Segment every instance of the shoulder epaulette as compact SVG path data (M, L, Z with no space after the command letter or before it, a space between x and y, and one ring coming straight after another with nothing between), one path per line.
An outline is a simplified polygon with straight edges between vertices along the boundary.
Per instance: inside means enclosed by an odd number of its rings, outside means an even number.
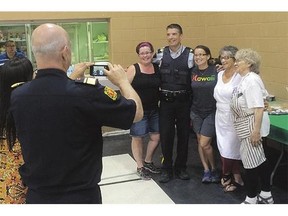
M159 48L157 51L157 53L163 53L165 47L161 47L163 48Z
M92 85L94 86L98 84L98 79L95 77L87 77L83 78L77 78L75 79L75 83L82 84Z
M189 47L186 47L186 49L189 49L189 53L193 53L194 49L193 51L193 48Z
M17 82L19 83L15 83L11 85L11 88L14 89L24 84L26 82Z

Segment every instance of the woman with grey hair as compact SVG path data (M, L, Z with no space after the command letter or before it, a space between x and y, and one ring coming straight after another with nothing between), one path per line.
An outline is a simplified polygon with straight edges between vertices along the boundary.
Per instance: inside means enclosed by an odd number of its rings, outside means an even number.
M241 75L241 80L237 88L233 92L231 106L234 117L234 125L241 142L240 151L241 158L245 171L245 186L247 193L246 198L243 204L255 204L260 203L269 204L273 204L274 202L271 192L271 188L269 180L270 178L270 167L265 155L262 143L262 136L260 132L264 109L264 102L263 98L267 98L268 94L259 75L259 69L261 60L259 54L255 51L251 49L240 49L235 56L235 65L237 68L237 72ZM261 192L257 196L258 185L261 189ZM260 180L260 186L259 183L259 178Z
M214 97L216 101L215 127L216 129L217 145L221 156L222 166L222 174L221 183L225 192L230 192L235 191L241 188L244 185L241 175L240 140L237 135L233 123L234 119L231 110L230 106L233 89L238 86L241 79L241 76L237 73L237 69L234 64L235 62L235 55L238 50L238 48L234 46L225 46L219 50L219 59L221 62L223 70L218 73L217 83L214 89Z

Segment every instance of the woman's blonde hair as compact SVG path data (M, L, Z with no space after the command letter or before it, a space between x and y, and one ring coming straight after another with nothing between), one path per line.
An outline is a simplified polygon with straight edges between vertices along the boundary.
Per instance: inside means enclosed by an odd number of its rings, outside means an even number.
M245 49L241 49L238 51L237 52L235 56L236 61L242 60L249 64L250 64L250 71L255 73L258 74L260 73L260 66L261 58L259 54L255 51L249 48Z

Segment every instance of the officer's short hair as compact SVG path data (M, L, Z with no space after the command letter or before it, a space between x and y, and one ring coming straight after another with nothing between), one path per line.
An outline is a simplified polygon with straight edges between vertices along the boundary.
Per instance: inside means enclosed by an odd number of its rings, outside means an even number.
M169 25L166 27L166 30L176 28L174 29L178 29L179 33L182 34L183 34L183 32L182 27L178 24L173 23Z

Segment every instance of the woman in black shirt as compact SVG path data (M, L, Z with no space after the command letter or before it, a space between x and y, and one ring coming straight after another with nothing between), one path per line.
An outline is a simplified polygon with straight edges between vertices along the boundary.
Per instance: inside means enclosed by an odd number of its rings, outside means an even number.
M159 70L157 65L152 63L153 53L154 55L154 49L151 43L147 42L140 42L136 47L136 52L139 57L139 62L132 65L127 69L127 74L129 81L140 97L143 105L144 115L142 120L133 124L130 129L130 134L132 138L131 146L132 150L133 156L137 164L137 173L142 179L147 180L151 179L149 172L156 173L160 173L159 169L155 167L152 161L154 152L158 145L160 137L159 132L159 113L158 109L159 95L159 84L160 86ZM149 133L149 141L147 146L146 155L143 159L143 138Z

